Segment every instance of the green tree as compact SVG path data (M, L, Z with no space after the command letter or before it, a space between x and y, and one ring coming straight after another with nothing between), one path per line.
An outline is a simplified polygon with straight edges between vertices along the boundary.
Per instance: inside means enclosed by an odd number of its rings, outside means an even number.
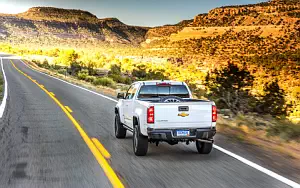
M42 67L47 68L51 67L50 66L47 59L44 59L43 64L42 62Z
M277 80L274 81L270 83L271 84L266 85L264 89L265 95L262 100L263 104L262 107L264 113L266 113L276 116L285 114L285 104L284 91L279 87L278 82Z
M250 100L252 99L249 93L249 89L253 84L253 76L244 68L240 68L236 65L232 63L228 63L226 67L220 70L215 70L210 74L206 75L205 84L208 89L207 97L215 101L220 108L227 108L231 109L233 113L237 114L238 113L243 113L247 112L251 110L249 103L253 101Z
M111 65L110 72L110 74L117 75L121 75L121 66L116 64L112 64L114 65Z

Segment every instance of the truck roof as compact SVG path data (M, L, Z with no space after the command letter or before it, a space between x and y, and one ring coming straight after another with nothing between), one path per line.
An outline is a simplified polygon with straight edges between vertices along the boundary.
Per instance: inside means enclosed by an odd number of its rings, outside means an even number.
M178 81L166 80L153 80L149 81L139 81L134 83L140 83L146 85L156 85L158 83L168 83L174 85L182 85L185 83L183 82Z

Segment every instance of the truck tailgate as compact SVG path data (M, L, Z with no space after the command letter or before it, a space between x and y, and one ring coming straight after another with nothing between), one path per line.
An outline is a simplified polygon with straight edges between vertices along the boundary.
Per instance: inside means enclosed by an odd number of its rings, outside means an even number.
M161 129L168 128L207 128L212 126L212 102L187 102L185 103L159 103L154 105L155 111L154 109L155 119L155 128L163 128Z

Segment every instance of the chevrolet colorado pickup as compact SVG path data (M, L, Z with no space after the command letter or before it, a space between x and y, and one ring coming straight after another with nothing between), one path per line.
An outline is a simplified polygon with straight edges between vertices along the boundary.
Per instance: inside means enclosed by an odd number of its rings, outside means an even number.
M132 84L126 93L118 93L118 103L115 108L115 136L120 139L125 138L127 131L133 132L133 150L135 155L140 156L146 155L148 150L148 143L155 143L157 147L159 143L163 141L173 145L183 142L187 144L191 142L195 142L198 153L203 154L208 154L212 151L213 143L213 138L216 133L217 110L214 102L205 100L200 100L192 99L192 95L190 90L186 84L182 82L172 81L140 81Z

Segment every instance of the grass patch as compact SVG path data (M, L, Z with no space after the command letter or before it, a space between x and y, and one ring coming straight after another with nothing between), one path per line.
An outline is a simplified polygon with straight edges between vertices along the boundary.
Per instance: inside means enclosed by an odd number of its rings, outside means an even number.
M258 129L252 125L247 123L250 120L246 117L238 117L233 120L227 120L220 117L217 124L217 128L218 132L225 135L234 141L241 142L253 145L272 151L274 151L292 159L300 159L300 152L299 148L300 140L300 125L287 122L283 121L279 121L273 122L265 128L263 129ZM242 118L245 122L240 122Z
M300 124L277 124L277 125L270 127L267 130L267 136L278 136L282 139L286 141L289 141L294 140L300 142Z
M104 86L112 88L116 88L116 83L110 78L106 77L102 77L100 78L96 78L93 82L93 84L97 86L98 85Z

